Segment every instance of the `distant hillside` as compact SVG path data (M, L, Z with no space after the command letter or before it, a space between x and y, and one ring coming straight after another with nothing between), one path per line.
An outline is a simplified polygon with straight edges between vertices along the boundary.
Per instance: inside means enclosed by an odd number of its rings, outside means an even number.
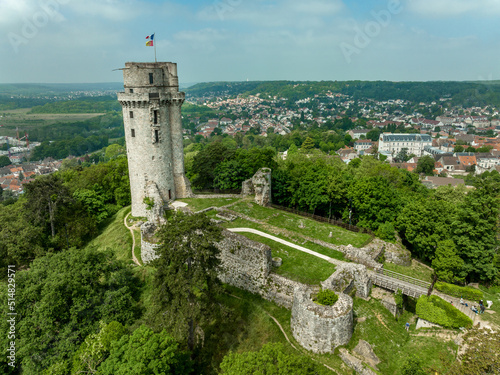
M248 95L254 95L259 93L264 96L281 97L294 101L317 95L323 95L329 91L336 93L351 95L356 99L392 100L397 99L407 100L413 102L430 102L445 98L451 99L453 104L472 106L482 106L489 105L500 106L500 81L462 82L447 82L443 81L429 82L400 82L378 81L347 81L343 82L331 81L312 82L306 81L256 81L252 82L218 82L197 84L185 90L190 97L202 97Z

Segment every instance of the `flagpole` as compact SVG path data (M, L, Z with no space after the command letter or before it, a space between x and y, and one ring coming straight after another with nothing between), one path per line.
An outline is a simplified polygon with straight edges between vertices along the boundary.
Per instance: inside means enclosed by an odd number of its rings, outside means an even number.
M155 63L157 63L156 50L156 41L153 41L154 50L155 54ZM155 38L156 40L156 32L154 32Z

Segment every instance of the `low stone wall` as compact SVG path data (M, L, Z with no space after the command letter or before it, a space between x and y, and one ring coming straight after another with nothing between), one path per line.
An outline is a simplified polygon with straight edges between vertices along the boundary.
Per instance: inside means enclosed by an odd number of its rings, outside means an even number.
M261 296L265 299L273 302L280 306L284 307L288 309L292 309L293 304L294 292L295 288L300 287L305 287L306 285L300 283L286 278L280 275L273 273L272 272L269 276L265 285L261 290ZM319 286L310 286L316 293L319 291Z
M311 297L315 290L306 286L298 286L294 291L291 321L292 332L295 339L305 348L316 353L333 353L336 347L347 344L351 338L353 331L353 303L352 298L345 294L339 294L339 298L335 304L331 306L324 306L316 304Z

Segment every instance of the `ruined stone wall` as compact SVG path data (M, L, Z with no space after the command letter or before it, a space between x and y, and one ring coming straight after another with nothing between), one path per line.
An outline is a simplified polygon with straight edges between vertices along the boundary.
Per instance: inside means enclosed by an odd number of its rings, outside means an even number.
M156 249L161 245L149 242L146 240L141 231L141 259L143 264L147 264L155 259L159 257L156 253Z
M267 168L260 168L251 179L247 180L242 183L242 197L255 194L255 203L265 207L267 204L271 203L271 169Z
M351 338L353 331L353 303L352 298L345 294L339 294L339 299L333 306L322 306L315 303L312 299L313 289L306 287L297 287L294 292L291 320L291 327L294 338L305 348L316 353L333 353L336 347L347 344Z
M272 268L271 247L249 239L241 235L225 230L222 231L224 239L216 245L221 250L222 271L219 277L223 282L254 293L261 294L262 289L266 284L267 280Z
M261 296L265 299L273 302L280 306L284 307L288 309L292 309L293 301L293 297L295 288L300 287L305 287L306 285L300 283L286 278L280 275L273 273L271 273L267 279L266 284L262 287L260 292ZM319 286L314 287L310 286L315 292L319 292Z
M365 266L360 264L353 264L345 263L337 267L335 272L326 280L320 283L323 289L329 289L334 291L337 293L343 293L348 294L356 287L356 296L363 298L367 298L371 292L372 282Z

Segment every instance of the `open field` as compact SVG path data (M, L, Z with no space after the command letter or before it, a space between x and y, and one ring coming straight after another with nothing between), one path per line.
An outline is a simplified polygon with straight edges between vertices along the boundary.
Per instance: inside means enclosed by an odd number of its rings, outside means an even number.
M32 109L28 108L21 109L0 111L0 125L4 125L0 129L0 136L16 136L16 127L18 127L20 131L29 131L29 129L45 125L49 125L61 122L63 123L68 122L78 122L87 120L91 118L103 115L105 113L94 113L72 114L27 114Z
M262 207L251 201L243 200L229 209L262 221L268 224L328 242L337 245L346 245L350 244L356 247L362 247L371 239L370 235L363 233L355 233L327 223L323 223L297 215L268 207ZM333 237L328 237L331 231Z

